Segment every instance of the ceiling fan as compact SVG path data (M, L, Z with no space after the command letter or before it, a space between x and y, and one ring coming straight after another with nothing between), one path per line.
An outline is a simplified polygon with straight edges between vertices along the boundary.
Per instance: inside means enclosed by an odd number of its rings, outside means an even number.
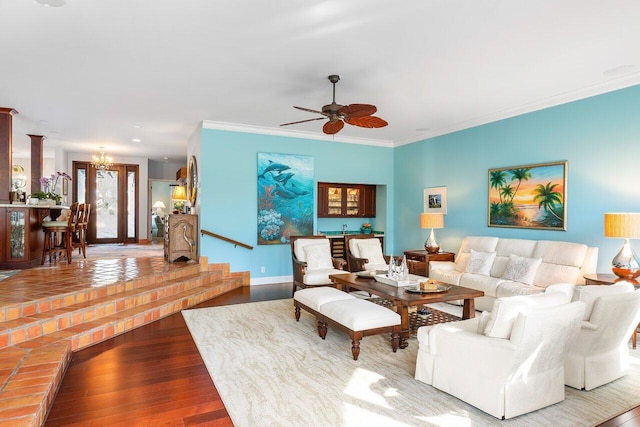
M367 104L360 104L340 105L335 102L335 85L341 78L337 75L331 75L327 77L333 85L333 102L322 107L321 111L295 106L294 108L305 111L320 114L324 117L316 118L282 124L279 126L285 126L317 120L330 119L323 127L323 132L330 135L338 133L344 126L345 122L351 125L367 128L379 128L389 125L386 121L373 115L377 110L376 106Z

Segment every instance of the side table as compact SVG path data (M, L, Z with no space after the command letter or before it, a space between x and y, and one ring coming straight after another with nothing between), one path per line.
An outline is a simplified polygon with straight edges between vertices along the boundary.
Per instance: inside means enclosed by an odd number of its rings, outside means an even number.
M585 280L585 285L611 285L619 281L626 281L633 284L635 288L639 288L640 284L637 280L631 280L623 279L613 274L603 274L597 273L595 274L588 274L583 276ZM640 323L635 332L632 336L632 348L636 350L637 342L637 333L640 332Z
M410 273L426 277L429 277L429 261L454 261L455 257L455 254L450 252L442 252L433 254L429 253L425 250L409 250L403 252L406 257Z

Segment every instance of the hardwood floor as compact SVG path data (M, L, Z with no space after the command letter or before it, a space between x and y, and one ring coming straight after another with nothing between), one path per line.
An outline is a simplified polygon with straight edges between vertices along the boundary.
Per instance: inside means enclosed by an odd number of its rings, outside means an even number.
M88 425L159 426L229 426L233 425L192 339L181 314L176 314L112 339L75 353L45 425L50 426ZM240 288L201 304L198 308L286 298L290 297L291 283ZM604 427L640 427L640 406L600 425Z

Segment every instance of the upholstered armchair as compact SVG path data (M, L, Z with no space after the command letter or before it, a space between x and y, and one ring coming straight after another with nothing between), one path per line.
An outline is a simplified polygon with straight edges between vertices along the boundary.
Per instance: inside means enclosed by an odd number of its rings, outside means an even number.
M361 234L357 235L345 235L345 248L347 268L349 272L384 270L388 269L389 257L383 255L381 240L378 238L369 234Z
M331 257L330 241L324 236L291 236L290 240L292 257L293 277L293 283L292 296L298 287L303 288L314 286L325 286L333 284L328 275L335 274L346 273L343 269L345 261L341 259L336 259Z
M533 411L564 400L565 396L564 375L564 362L572 343L578 334L585 304L579 301L571 302L571 296L563 292L549 292L530 296L511 297L496 301L492 313L484 312L481 316L463 321L439 324L419 328L417 335L419 347L416 365L415 378L464 401L497 418L510 418Z
M578 337L570 349L565 365L565 384L575 388L589 390L617 379L626 374L630 366L628 341L640 321L640 290L634 291L634 287L629 283L621 282L611 286L585 286L580 290L579 299L585 303L585 312Z

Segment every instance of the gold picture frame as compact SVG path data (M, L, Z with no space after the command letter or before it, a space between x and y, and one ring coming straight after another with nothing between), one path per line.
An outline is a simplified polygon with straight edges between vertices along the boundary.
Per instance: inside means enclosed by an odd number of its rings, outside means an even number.
M488 172L488 227L521 228L566 231L567 227L567 187L568 161L553 162L491 169Z

